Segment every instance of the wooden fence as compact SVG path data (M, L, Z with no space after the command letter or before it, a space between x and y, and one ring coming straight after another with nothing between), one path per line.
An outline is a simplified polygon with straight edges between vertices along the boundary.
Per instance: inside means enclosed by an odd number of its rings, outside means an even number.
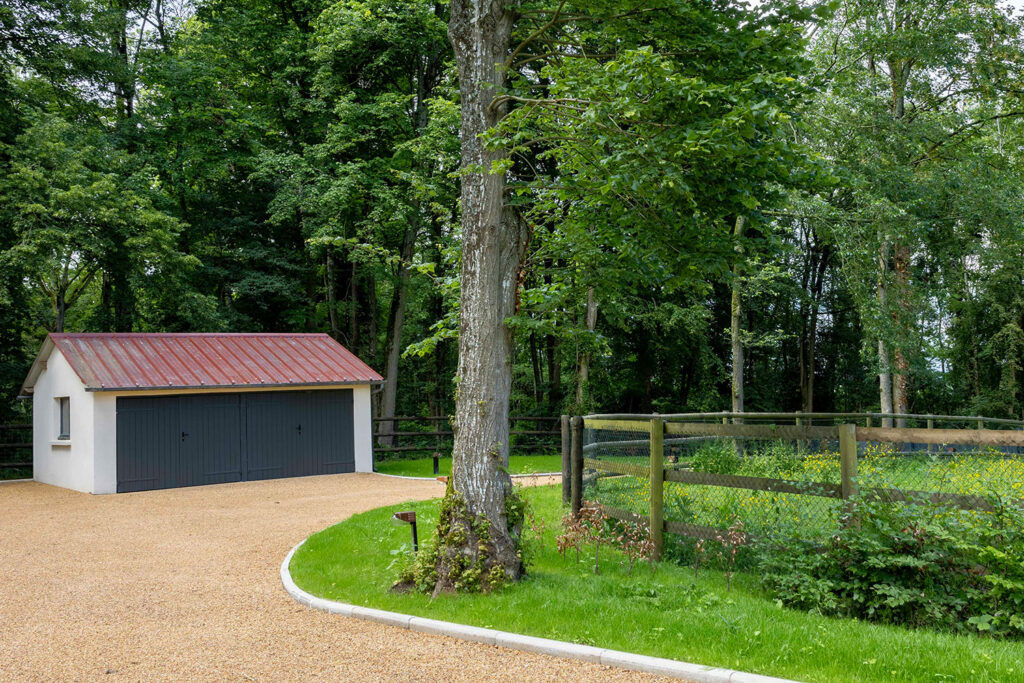
M0 470L14 469L23 470L32 468L32 425L27 423L20 424L0 424Z
M665 532L706 539L726 534L726 530L664 519L664 482L669 482L846 499L857 494L857 442L913 443L918 444L1024 447L1024 431L1014 430L861 427L850 423L828 426L672 422L661 416L602 416L571 418L569 444L563 451L563 498L568 498L573 514L578 514L582 504L584 468L650 479L650 500L648 514L642 515L612 507L604 507L605 513L614 519L649 522L656 556L660 557ZM773 478L699 472L665 467L665 442L710 437L804 441L817 440L835 440L839 441L840 484L794 481ZM993 504L984 496L872 487L864 491L879 499L898 502L927 499L936 503L968 509L990 510ZM597 458L601 450L643 445L649 448L649 463L641 464ZM647 437L631 441L614 441L583 444L583 428L647 433ZM794 414L772 414L772 418L794 418ZM766 417L758 414L744 414L745 418Z
M451 452L453 433L448 416L419 417L415 416L399 416L387 418L373 418L375 439L374 454L415 453ZM509 418L511 446L514 451L529 451L545 450L553 452L559 452L562 431L559 426L560 417L534 416L514 416ZM516 424L524 424L532 428L516 428ZM417 426L427 427L416 430Z

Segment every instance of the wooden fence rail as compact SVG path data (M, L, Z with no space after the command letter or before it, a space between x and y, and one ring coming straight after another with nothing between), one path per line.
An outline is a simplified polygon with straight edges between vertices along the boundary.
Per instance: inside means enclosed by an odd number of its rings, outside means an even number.
M668 422L682 420L687 421L733 419L756 420L794 420L798 423L803 420L831 420L837 422L853 422L866 421L865 426L870 427L869 422L883 419L923 421L957 422L970 423L982 427L986 424L995 424L1020 427L1024 427L1024 420L978 416L895 413L849 413L805 412L781 413L770 412L760 413L747 412L741 413L722 411L709 413L641 414L597 414L585 416L588 426L595 420L606 420L615 422L630 421L642 422L658 417Z
M616 519L649 523L656 556L660 556L665 532L711 539L725 534L726 530L665 519L663 510L664 482L668 482L845 499L857 495L857 442L919 443L924 444L1024 447L1024 431L981 429L937 429L861 427L850 423L834 426L696 423L671 421L662 416L602 415L562 421L569 426L568 445L563 448L563 496L567 493L573 514L577 514L582 506L583 470L590 469L650 479L650 497L648 515L642 515L612 507L604 507L605 514ZM775 478L709 473L666 467L665 453L666 435L747 439L772 439L793 441L838 440L841 484L787 480ZM879 500L898 502L921 500L968 509L992 510L992 503L984 496L872 487L862 492ZM603 449L649 447L650 463L627 462L596 457ZM645 433L647 438L582 444L585 429ZM801 415L789 414L785 417L799 419ZM760 417L756 413L745 417Z
M375 446L374 454L428 452L450 450L453 434L448 416L396 416L396 417L373 417ZM519 423L533 423L534 429L510 429L509 433L513 440L512 447L516 450L548 450L559 453L562 430L559 424L561 417L539 416L514 416L509 418L510 426ZM398 428L398 423L422 424L431 428L420 430ZM531 437L525 442L516 437ZM550 423L549 429L540 427ZM400 440L408 441L401 445Z
M18 424L0 424L0 469L28 469L32 467L32 441L25 438L31 439L32 424L20 423ZM19 439L13 442L9 439ZM20 453L23 457L19 458Z

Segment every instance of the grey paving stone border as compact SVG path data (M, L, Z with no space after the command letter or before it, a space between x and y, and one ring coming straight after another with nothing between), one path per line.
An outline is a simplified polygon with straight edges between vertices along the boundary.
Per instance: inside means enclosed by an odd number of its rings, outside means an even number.
M701 683L796 683L789 680L719 668L542 638L437 620L353 605L319 598L298 587L291 577L289 566L294 553L304 544L304 540L289 551L280 568L281 581L286 591L298 602L308 607L348 617L356 618L425 633L447 636L484 644L650 673Z

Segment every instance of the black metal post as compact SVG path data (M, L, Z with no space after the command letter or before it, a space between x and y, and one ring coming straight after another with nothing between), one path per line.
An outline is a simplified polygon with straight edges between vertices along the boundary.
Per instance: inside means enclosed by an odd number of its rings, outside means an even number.
M582 505L583 485L582 481L583 459L582 444L584 433L584 419L579 416L573 416L571 420L571 496L570 504L572 516L578 516Z
M566 415L562 415L560 419L561 437L562 477L562 500L564 505L570 503L571 497L571 481L572 471L571 448L571 439L570 418Z

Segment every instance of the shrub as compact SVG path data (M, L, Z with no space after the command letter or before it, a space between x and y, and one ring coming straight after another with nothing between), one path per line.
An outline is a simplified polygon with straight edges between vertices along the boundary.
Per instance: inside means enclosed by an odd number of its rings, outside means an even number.
M557 550L564 558L568 550L575 549L577 562L579 562L581 549L590 543L594 545L595 574L599 573L599 559L600 547L606 544L621 551L628 563L627 575L631 573L636 562L640 560L649 560L654 571L653 555L654 544L647 524L634 521L622 521L614 519L605 514L603 507L597 503L584 501L578 515L566 514L562 521L562 533L556 538Z
M731 440L716 440L702 444L692 456L691 466L693 471L717 474L733 474L739 469L741 461Z
M766 443L760 443L750 449L740 468L740 473L744 475L777 478L790 478L803 469L803 462L790 443L781 441L770 441Z
M865 498L853 500L844 524L824 545L793 539L770 542L761 546L760 569L764 586L777 599L794 608L906 626L942 628L959 631L979 631L997 635L1024 636L1024 516L1020 509L1002 507L981 532L977 523L965 524L963 520L973 517L955 509L922 503L891 503Z

